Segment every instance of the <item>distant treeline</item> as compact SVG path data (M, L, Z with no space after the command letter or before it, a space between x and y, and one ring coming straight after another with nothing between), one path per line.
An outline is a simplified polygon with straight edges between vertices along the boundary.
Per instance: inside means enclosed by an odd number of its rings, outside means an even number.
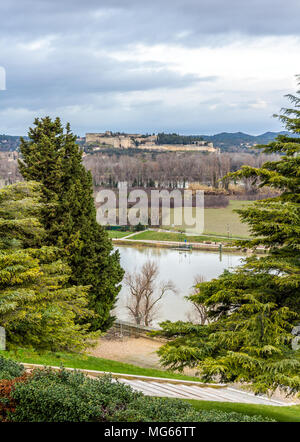
M127 155L118 156L114 155L109 156L105 154L99 153L92 155L86 155L83 160L86 168L92 172L94 186L108 187L113 188L118 186L118 183L126 181L129 187L146 187L167 188L171 189L180 188L185 188L187 184L193 183L200 183L212 187L216 189L222 187L227 191L229 183L220 181L228 172L233 172L237 170L243 165L248 165L254 167L260 167L265 161L278 158L274 156L262 154L252 155L244 153L226 153L216 154L188 153L166 152L154 155L151 153L142 152L133 156ZM257 189L257 185L253 185L252 180L244 178L242 184L245 192L251 193L255 193Z

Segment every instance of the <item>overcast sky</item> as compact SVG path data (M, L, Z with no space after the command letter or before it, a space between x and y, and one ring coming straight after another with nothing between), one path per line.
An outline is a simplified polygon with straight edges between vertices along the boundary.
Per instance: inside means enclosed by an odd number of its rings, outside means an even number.
M225 131L241 131L256 134L269 130L281 130L281 124L271 116L287 103L284 94L297 91L295 75L300 73L300 0L49 0L9 0L0 3L0 66L6 71L6 90L0 90L0 133L24 134L36 116L60 116L64 122L69 121L74 132L80 135L105 130L151 133L161 131L188 134L209 134ZM3 71L0 67L0 89Z

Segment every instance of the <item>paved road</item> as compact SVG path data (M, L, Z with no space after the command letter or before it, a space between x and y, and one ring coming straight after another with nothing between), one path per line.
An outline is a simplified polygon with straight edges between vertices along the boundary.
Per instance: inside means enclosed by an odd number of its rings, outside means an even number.
M225 387L216 388L207 386L203 387L199 387L196 385L178 383L178 384L171 383L166 380L165 382L147 381L133 379L133 380L119 378L118 381L129 385L134 389L142 392L146 395L152 396L167 397L186 399L192 399L210 401L247 403L254 404L280 406L288 405L286 403L279 401L272 400L264 396L256 396L253 394L245 392L232 388L224 386Z
M253 394L230 387L224 384L218 384L212 385L191 381L184 381L173 379L159 378L144 376L122 374L120 373L111 373L114 382L120 382L131 386L134 390L143 392L146 395L151 396L202 400L209 401L228 402L245 403L265 405L282 406L294 405L294 404L271 399L265 396L256 396ZM92 370L78 370L90 377L98 377L108 373ZM42 368L42 365L23 363L26 369L30 371L35 368ZM59 370L60 367L51 366L55 370ZM72 371L75 369L69 368L65 368Z

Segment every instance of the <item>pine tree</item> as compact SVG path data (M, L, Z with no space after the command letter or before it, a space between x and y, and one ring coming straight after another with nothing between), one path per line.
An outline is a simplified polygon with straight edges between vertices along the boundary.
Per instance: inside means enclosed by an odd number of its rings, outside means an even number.
M96 210L94 205L92 179L90 172L86 171L82 163L82 153L76 143L76 138L71 131L68 123L65 132L58 117L53 122L48 116L34 121L34 127L29 130L29 141L21 140L21 146L22 160L19 165L21 173L26 180L33 180L43 184L43 201L46 205L42 217L43 226L46 232L46 244L51 245L57 245L64 249L66 258L71 268L72 272L70 283L77 285L87 285L91 286L89 293L89 308L95 312L95 316L92 322L92 329L106 330L110 327L114 319L110 313L115 304L116 299L124 273L120 265L119 252L113 252L112 243L103 227L96 222Z
M94 336L87 334L87 327L76 324L77 318L90 318L92 313L87 310L87 293L88 287L78 286L70 286L68 282L71 272L69 267L61 258L61 251L55 247L46 247L41 245L44 232L38 218L42 205L40 195L40 184L31 183L19 183L6 187L0 191L0 325L6 328L8 344L10 348L18 346L52 350L79 350L90 344L90 339Z
M242 177L252 178L260 187L268 186L278 190L278 196L266 200L258 201L246 208L238 210L242 221L248 223L254 239L247 241L238 241L239 246L255 248L259 245L268 247L268 255L259 258L255 255L245 259L244 264L231 272L227 271L218 278L198 285L198 293L189 297L191 301L206 305L212 322L204 326L180 322L175 323L165 322L162 326L164 335L173 339L159 350L163 364L174 369L182 369L187 366L198 368L203 380L208 381L216 379L226 382L238 381L252 384L253 390L257 393L275 389L280 387L291 393L300 392L300 351L293 349L293 327L300 320L300 139L297 135L300 131L300 97L288 95L296 107L292 109L284 109L280 118L294 135L281 135L273 142L266 146L257 146L265 153L279 153L278 161L267 162L260 168L244 166L239 171L229 174L224 178L236 180Z

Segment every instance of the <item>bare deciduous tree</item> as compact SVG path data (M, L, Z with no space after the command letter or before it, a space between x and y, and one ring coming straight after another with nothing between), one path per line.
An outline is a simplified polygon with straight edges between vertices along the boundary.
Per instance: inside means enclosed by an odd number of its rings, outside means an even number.
M171 152L163 152L158 154L142 152L131 156L128 154L114 154L108 155L104 153L97 153L85 155L83 161L87 169L92 171L93 179L94 186L114 187L119 182L124 181L128 182L129 187L153 187L153 182L157 187L172 188L179 188L189 182L197 182L215 187L223 186L228 189L229 182L219 182L228 172L232 172L240 169L242 165L247 165L255 167L261 167L262 162L275 160L279 156L262 154L256 155L244 152L225 152L218 154L207 154L199 152L195 153ZM246 186L245 191L249 188Z
M140 272L128 273L125 277L124 283L129 288L129 294L126 306L129 312L130 317L134 320L136 324L141 325L150 326L158 313L159 308L159 304L164 295L168 292L176 293L175 287L172 281L162 282L164 281L158 282L159 272L157 264L151 261L147 261L141 268Z
M204 325L209 323L210 319L208 315L208 309L205 305L200 303L192 302L192 306L190 311L186 315L189 322L196 324ZM205 281L205 279L202 275L198 275L194 278L193 293L191 294L197 294L199 291L198 287L197 289L198 284L199 284Z

